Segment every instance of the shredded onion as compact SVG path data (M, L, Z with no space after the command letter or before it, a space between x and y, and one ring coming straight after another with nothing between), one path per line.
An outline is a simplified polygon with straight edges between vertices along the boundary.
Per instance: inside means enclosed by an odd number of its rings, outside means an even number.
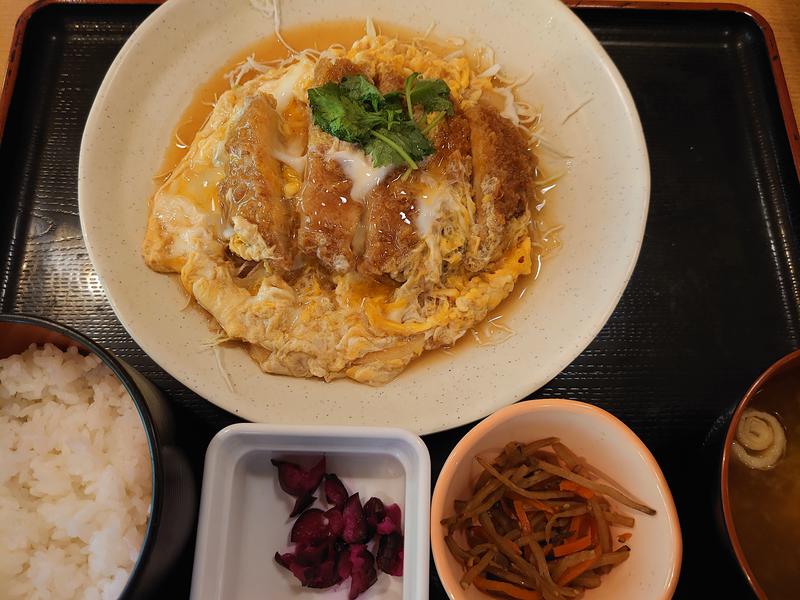
M292 54L298 54L298 52L287 43L280 32L281 27L280 16L280 9L278 0L249 0L252 7L273 20L274 32L276 37L285 48Z
M478 78L490 78L496 76L499 72L501 68L501 64L496 63L477 75Z
M366 33L369 37L373 38L377 37L377 32L372 18L368 16L366 20L366 24L365 29L366 29Z

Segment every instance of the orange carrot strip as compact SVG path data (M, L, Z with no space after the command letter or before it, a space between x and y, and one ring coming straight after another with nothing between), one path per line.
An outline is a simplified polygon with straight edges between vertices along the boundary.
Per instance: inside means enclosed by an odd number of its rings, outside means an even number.
M592 535L592 522L590 517L588 514L582 516L583 520L581 522L578 534L579 536L588 535Z
M592 537L588 535L569 542L566 542L560 545L554 547L553 553L555 557L562 557L572 553L584 550L592 545Z
M632 533L628 532L627 532L620 534L617 539L620 543L624 543L628 541L632 536Z
M569 537L580 537L584 519L584 515L579 515L572 518L569 529L572 535Z
M524 509L521 502L516 499L513 503L516 515L519 521L523 534L530 534L532 530L530 522Z
M474 585L479 589L485 592L499 592L517 600L541 600L541 596L539 592L522 588L509 583L485 579L479 576L473 580Z
M565 586L583 573L592 568L597 559L593 558L582 562L567 569L557 580L557 584L561 586Z
M578 484L574 482L567 480L562 480L559 485L559 488L564 491L570 491L574 492L579 496L585 499L590 499L595 495L593 491Z
M593 542L597 542L598 536L597 526L595 521L593 517L587 514L588 528L588 534L591 535Z
M572 517L570 524L569 531L573 533L575 533L579 531L581 517L584 515L577 515L579 516Z

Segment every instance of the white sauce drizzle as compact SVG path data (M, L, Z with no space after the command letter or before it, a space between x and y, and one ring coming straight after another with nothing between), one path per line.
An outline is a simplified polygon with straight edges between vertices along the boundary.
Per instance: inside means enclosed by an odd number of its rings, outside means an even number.
M380 185L385 178L394 167L386 166L377 168L373 167L371 160L361 151L346 149L329 153L328 157L337 162L347 178L352 182L351 198L358 202L363 202L366 197L376 186Z
M414 220L418 235L424 240L433 233L433 229L436 222L440 216L444 205L449 205L454 202L457 202L453 195L451 187L444 181L437 180L431 177L426 177L424 181L426 190L417 199L417 213Z
M415 218L415 223L419 237L425 239L432 233L433 226L440 214L443 201L443 195L439 193L438 189L430 190L419 197L417 201L418 212Z
M309 81L312 74L313 65L309 59L304 57L295 64L287 68L286 72L279 78L265 82L260 86L259 91L270 94L275 98L277 111L282 114L288 106L292 100L297 99L302 102L304 100L307 86L304 84Z
M304 172L306 164L306 155L295 156L279 148L274 148L270 151L273 157L292 168L297 174L302 176Z

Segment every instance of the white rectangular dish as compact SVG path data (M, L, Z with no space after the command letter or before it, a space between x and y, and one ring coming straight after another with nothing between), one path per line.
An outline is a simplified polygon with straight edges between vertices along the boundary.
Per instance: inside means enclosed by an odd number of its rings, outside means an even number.
M346 600L349 588L347 582L326 590L303 588L290 572L278 565L273 558L276 552L288 552L290 531L294 519L288 518L295 500L280 489L276 469L269 461L274 458L302 461L325 454L328 472L337 474L351 493L359 492L362 502L375 495L387 503L396 502L402 508L404 541L404 576L398 578L379 572L378 581L358 598L365 600L424 600L428 599L430 483L430 460L426 447L420 438L404 430L391 428L349 427L278 426L257 424L237 424L221 430L209 445L206 456L191 595L192 600L231 600L257 598L324 598L334 600Z

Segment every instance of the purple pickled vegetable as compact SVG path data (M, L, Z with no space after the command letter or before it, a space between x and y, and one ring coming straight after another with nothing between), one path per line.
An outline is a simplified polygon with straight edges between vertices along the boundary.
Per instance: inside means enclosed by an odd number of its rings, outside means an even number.
M295 522L291 530L290 541L294 543L305 544L320 544L326 542L332 542L341 535L345 527L344 519L338 510L334 509L324 512L320 509L312 508L302 513Z
M343 540L349 544L362 544L367 542L370 537L368 529L368 525L363 508L361 504L358 492L349 497L345 505L343 513L344 521L344 529L342 535Z
M362 506L358 492L349 496L346 487L335 474L325 474L325 457L308 470L288 461L271 460L278 469L278 477L281 488L296 499L291 517L298 515L291 529L290 539L295 545L293 553L275 554L275 561L288 570L299 580L302 586L314 588L327 588L350 578L349 600L354 600L377 581L378 569L392 575L400 576L403 572L403 537L401 527L401 510L397 504L386 505L378 498L372 497ZM322 492L330 508L326 511L310 507L317 498L313 495L324 479ZM367 549L366 545L377 533L376 556Z
M338 555L337 572L343 581L344 580L351 576L352 569L352 563L349 557L350 546L346 546L339 551Z
M290 570L295 577L299 580L302 586L316 588L326 588L339 583L342 579L339 575L337 569L337 560L335 556L327 559L317 564L311 564L305 565L294 555L290 553L283 554L275 553L275 560L282 566Z
M353 544L341 553L346 556L342 559L350 563L343 569L339 569L340 574L344 571L349 572L351 582L348 599L353 600L370 587L377 581L377 572L375 568L375 563L373 555L368 551L364 545Z
M277 551L274 556L275 561L286 569L290 569L290 565L295 561L295 555L291 553L287 553L281 554Z
M371 538L374 535L380 522L386 518L385 508L383 502L378 497L371 497L364 505L364 512L369 528L369 534Z
M328 526L333 537L336 538L340 538L343 534L345 523L342 512L337 508L331 508L323 514L328 520Z
M393 533L380 537L379 545L376 560L379 569L388 574L395 576L402 576L403 572L403 561L404 551L403 549L404 539L402 535L398 533Z
M310 544L298 543L295 548L294 553L294 557L297 562L304 566L309 566L316 565L331 559L335 559L337 555L333 543L325 541L319 544Z
M348 498L348 492L341 480L334 474L326 474L323 485L326 501L340 510L343 510L345 504Z
M364 510L370 531L370 536L377 532L380 535L388 535L395 532L400 532L401 510L397 504L385 506L379 498L373 497L364 504Z
M389 535L396 532L397 529L393 521L387 517L378 525L377 530L377 534L380 536L384 536Z
M296 517L301 513L307 508L313 504L316 499L317 498L309 493L303 496L298 497L290 514L290 518Z
M377 533L380 535L388 535L395 532L401 532L401 508L396 504L393 504L385 506L386 516L377 526Z
M303 585L313 588L327 588L332 586L341 581L336 568L336 559L332 558L323 562L317 566L307 567L305 573L306 581Z
M278 478L281 489L292 496L298 498L312 495L319 485L325 473L326 463L324 455L311 469L307 470L294 463L276 459L271 460L272 464L278 468Z

